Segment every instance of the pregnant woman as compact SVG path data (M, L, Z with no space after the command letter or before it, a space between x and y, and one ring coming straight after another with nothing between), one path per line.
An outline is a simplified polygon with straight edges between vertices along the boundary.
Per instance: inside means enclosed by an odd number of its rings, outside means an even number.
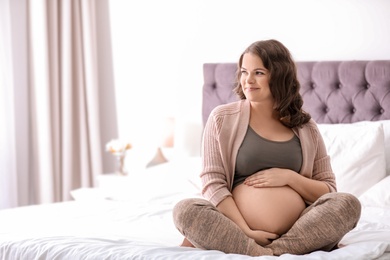
M183 246L193 246L200 248L253 256L291 254L304 254L317 250L329 251L335 248L344 235L354 228L360 217L361 206L357 198L349 194L337 192L335 178L325 146L316 124L306 112L302 110L303 100L299 93L300 85L297 79L295 64L288 49L281 43L275 40L253 42L243 53L238 61L237 84L234 90L240 98L240 101L219 106L212 111L204 129L202 149L202 168L201 177L203 185L202 193L205 199L193 198L182 200L175 207L173 212L175 225L184 236Z

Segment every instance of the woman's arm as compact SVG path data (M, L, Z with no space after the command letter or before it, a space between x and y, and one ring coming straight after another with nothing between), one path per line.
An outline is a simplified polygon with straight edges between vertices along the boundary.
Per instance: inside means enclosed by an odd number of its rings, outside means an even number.
M228 196L217 205L218 210L231 220L237 224L244 232L246 234L248 234L251 230L244 219L237 206L232 196Z
M326 148L324 141L318 128L313 119L307 125L300 135L302 145L305 145L305 149L306 159L309 165L311 165L312 172L306 176L303 174L297 174L293 171L288 178L288 185L300 194L307 202L313 202L323 195L330 192L337 191L336 186L335 177L331 165L331 161ZM309 154L314 155L314 158L306 155Z
M320 197L325 194L330 192L328 185L321 181L310 179L294 172L289 176L287 185L288 185L298 193L299 193L304 200L312 203L314 202Z

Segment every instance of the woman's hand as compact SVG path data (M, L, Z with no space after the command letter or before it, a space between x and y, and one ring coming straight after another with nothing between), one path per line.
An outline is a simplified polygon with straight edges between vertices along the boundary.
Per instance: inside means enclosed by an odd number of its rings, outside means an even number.
M268 169L260 171L252 175L245 179L244 184L251 186L260 188L261 187L279 187L288 185L291 174L292 173L296 173L292 171L293 170L278 168L270 168L272 169Z
M280 237L279 236L279 235L272 233L264 231L258 230L251 230L247 232L246 231L246 235L251 238L255 240L256 243L262 246L268 245L269 244L274 240Z
M270 168L272 169L263 170L256 173L252 175L245 179L244 184L257 188L268 187L280 187L288 185L290 187L300 194L305 201L312 202L316 201L319 197L326 193L330 192L329 188L325 182L308 178L291 170L287 169L277 168Z

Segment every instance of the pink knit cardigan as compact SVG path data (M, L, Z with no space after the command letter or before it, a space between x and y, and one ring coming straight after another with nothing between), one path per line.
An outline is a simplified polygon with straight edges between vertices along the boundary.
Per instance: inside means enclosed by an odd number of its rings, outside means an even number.
M202 139L202 171L200 176L203 184L202 195L213 204L217 205L228 196L231 196L237 153L246 133L249 122L250 114L250 102L247 100L240 100L240 101L218 106L211 113L205 126ZM330 192L336 192L336 187L335 176L332 170L330 162L330 158L326 150L325 144L314 120L311 120L301 128L293 128L294 133L299 137L301 143L302 149L303 160L300 174L306 177L325 182L328 185Z

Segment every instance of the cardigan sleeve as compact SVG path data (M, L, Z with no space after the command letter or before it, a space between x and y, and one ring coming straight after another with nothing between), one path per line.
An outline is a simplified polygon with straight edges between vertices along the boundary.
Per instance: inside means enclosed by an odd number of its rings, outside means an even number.
M310 125L311 125L310 129L312 133L313 139L315 143L317 148L315 152L314 162L313 167L312 179L321 181L325 183L328 187L330 192L336 192L337 190L336 182L334 173L331 166L331 159L327 152L325 144L321 134L315 122L311 121Z
M202 195L214 205L216 206L227 197L232 195L228 188L227 177L225 171L223 156L222 156L220 148L219 132L223 120L223 116L219 116L214 110L210 115L204 129L202 141L202 171L200 175L202 183Z

